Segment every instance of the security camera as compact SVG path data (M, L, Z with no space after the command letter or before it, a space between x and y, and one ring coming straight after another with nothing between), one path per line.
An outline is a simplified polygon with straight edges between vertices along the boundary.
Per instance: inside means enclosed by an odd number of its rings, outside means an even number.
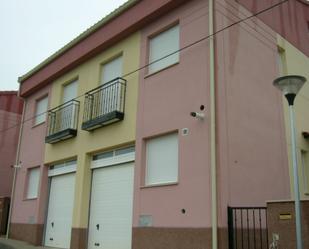
M190 114L191 116L201 120L203 120L205 116L204 113L195 112L191 112Z
M17 164L11 165L12 168L16 168L17 169L21 168L21 162L20 162Z

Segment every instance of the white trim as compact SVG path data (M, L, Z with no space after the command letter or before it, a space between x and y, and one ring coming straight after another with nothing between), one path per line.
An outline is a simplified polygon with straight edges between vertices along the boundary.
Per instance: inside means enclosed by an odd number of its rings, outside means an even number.
M28 171L28 183L26 199L34 199L38 197L38 193L40 180L40 167L33 167L35 168L30 168Z
M124 164L122 163L130 162L135 160L135 152L131 152L126 154L115 156L109 158L105 158L97 160L92 160L91 165L91 169L92 169L111 166L119 164Z
M62 175L64 174L76 172L77 165L76 164L72 164L72 165L65 166L60 168L50 169L49 169L48 173L48 177L50 177L58 175Z

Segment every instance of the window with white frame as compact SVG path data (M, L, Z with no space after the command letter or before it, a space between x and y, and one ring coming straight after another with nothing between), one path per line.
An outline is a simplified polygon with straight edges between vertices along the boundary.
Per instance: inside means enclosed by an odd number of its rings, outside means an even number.
M121 77L122 75L122 68L123 60L122 56L120 56L116 58L103 65L102 66L101 84L104 84L118 77Z
M165 135L149 139L146 142L146 168L145 185L151 185L173 183L178 182L178 136L179 135L176 133Z
M76 80L72 82L63 86L63 103L65 103L77 97L77 93L78 81Z
M150 38L149 45L149 73L152 73L160 70L176 63L179 61L179 52L177 52L179 49L179 25L177 25L155 36Z
M303 175L303 180L304 192L305 194L309 194L309 165L308 152L303 150L301 152L301 159Z
M117 107L120 107L121 96L121 92L117 86L115 85L117 81L113 82L110 82L113 80L117 78L122 76L122 70L123 58L124 57L120 56L116 58L103 65L102 64L101 84L106 86L103 90L101 94L102 99L101 102L100 109L101 107L100 113L105 114L111 111L112 110L113 111L117 109ZM110 87L108 87L106 83L108 83Z
M26 198L29 199L37 198L38 194L39 183L40 177L40 169L41 168L37 167L28 170L28 184Z
M43 98L36 101L35 121L35 125L41 124L41 123L45 122L47 114L46 114L48 107L48 98L47 96Z

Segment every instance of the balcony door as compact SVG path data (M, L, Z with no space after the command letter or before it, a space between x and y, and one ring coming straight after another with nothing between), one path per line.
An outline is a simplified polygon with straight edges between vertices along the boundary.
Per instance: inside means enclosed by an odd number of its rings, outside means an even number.
M113 82L113 80L117 78L122 76L123 58L124 57L120 56L107 63L102 66L101 81L100 83L103 85L103 89L101 92L101 96L100 111L101 115L102 115L115 111L120 108L120 103L121 89L117 83L117 81Z
M74 81L66 85L64 85L63 90L62 103L64 104L63 107L62 111L60 112L61 114L60 130L63 130L73 128L76 110L74 108L78 108L70 102L68 102L77 97L77 80Z

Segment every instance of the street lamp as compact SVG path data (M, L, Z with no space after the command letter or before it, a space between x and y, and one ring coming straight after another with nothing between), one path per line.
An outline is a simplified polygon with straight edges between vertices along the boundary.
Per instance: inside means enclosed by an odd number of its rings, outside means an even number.
M306 81L305 77L294 75L289 75L278 78L274 80L273 85L277 88L282 91L283 94L286 98L288 102L289 106L290 120L291 138L292 148L293 170L294 185L295 207L296 227L296 231L297 249L303 249L301 230L302 232L301 223L301 217L300 198L298 176L298 164L297 160L296 139L294 119L294 110L293 106L294 104L294 100L297 94Z

